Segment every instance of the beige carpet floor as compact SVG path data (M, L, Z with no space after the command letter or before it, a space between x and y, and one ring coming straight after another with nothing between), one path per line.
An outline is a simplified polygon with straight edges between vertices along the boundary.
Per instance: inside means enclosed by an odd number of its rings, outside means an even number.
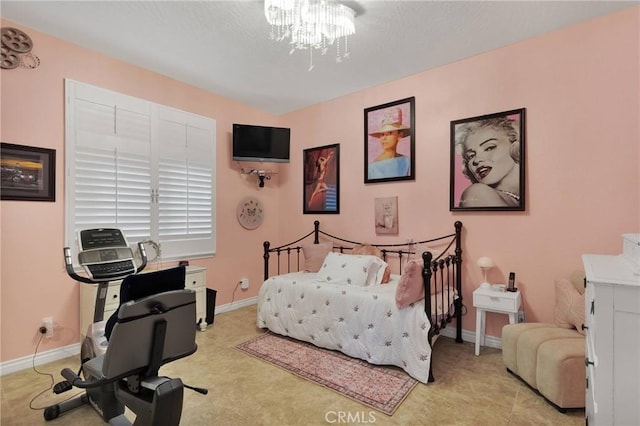
M570 411L566 414L560 413L526 385L504 370L500 349L482 348L480 357L475 357L473 343L458 344L447 338L440 338L436 343L433 356L435 383L417 385L393 416L388 416L253 357L241 353L233 347L263 332L255 326L256 309L255 305L217 315L213 324L206 331L197 333L199 349L194 355L163 367L160 374L181 378L186 384L209 388L209 394L205 396L185 389L184 406L181 424L186 426L203 425L314 425L343 424L350 419L352 424L399 425L584 425L584 410ZM29 409L31 399L49 386L50 379L29 369L4 376L0 379L1 401L0 424L4 426L49 424L53 425L104 425L100 417L87 405L50 422L44 422L42 410ZM53 374L60 381L59 372L64 367L78 368L78 358L71 358L37 367L41 371ZM72 391L62 395L53 395L49 392L33 401L33 406L42 407L70 395Z

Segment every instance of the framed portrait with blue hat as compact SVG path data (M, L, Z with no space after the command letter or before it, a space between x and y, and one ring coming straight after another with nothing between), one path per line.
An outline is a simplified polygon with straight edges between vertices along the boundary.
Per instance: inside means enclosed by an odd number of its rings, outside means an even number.
M415 98L411 97L364 109L365 142L364 169L364 183L370 183L409 180L415 180Z

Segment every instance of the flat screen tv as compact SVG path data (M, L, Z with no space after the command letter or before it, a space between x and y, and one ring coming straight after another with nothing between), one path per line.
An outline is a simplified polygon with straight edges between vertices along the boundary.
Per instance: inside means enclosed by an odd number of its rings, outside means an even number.
M289 163L290 153L290 128L285 128L261 126L241 124L233 124L232 143L232 158L236 161L268 162L285 163Z

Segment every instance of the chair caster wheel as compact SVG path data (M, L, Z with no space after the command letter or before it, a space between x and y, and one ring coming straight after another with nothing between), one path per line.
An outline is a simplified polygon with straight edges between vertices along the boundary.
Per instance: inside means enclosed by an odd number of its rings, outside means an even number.
M52 405L54 406L47 407L45 408L44 413L44 418L47 422L48 421L55 419L59 416L60 412L59 407L58 405Z

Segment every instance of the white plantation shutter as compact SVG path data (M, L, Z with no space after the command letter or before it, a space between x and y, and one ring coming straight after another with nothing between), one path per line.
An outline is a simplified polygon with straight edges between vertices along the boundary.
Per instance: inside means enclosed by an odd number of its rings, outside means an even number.
M116 150L104 150L82 147L76 151L75 161L76 165L75 203L74 213L75 233L82 229L98 227L117 227L123 230L128 239L135 241L147 239L151 237L151 227L149 219L151 214L151 204L150 163L148 158Z
M199 252L211 253L215 251L215 241L213 237L215 219L213 173L213 167L211 161L213 154L209 136L213 130L210 121L166 107L157 106L158 158L158 233L163 245L170 253L179 252L188 255L195 255Z
M133 103L117 105L111 96L94 96L91 100L81 99L89 97L84 91L79 91L74 107L76 124L74 155L74 190L70 195L73 202L73 236L81 229L97 227L119 227L132 242L151 238L151 228L149 220L151 209L150 118L148 106Z
M75 239L79 230L96 227L116 227L122 229L130 243L150 239L161 243L163 259L210 255L215 252L215 172L215 121L209 119L80 83L67 80L66 143L66 245L76 249Z

